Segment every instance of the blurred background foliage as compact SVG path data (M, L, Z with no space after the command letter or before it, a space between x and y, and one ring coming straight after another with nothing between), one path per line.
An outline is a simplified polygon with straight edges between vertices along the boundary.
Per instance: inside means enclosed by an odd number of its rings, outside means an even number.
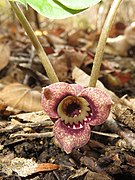
M78 28L85 29L89 28L93 30L97 30L100 32L106 16L113 1L113 0L104 0L102 1L93 7L90 8L86 11L76 16L62 20L51 20L47 18L42 16L37 13L31 8L25 9L23 6L22 8L26 16L31 23L32 23L33 27L38 28L44 28L48 23L48 21L54 23L63 24L64 27L69 28ZM120 22L126 25L126 26L135 21L135 15L134 11L135 7L135 0L124 0L121 4L117 14L117 16L115 20L116 22ZM18 23L18 22L14 16L14 14L12 11L8 2L8 0L1 0L0 3L0 25L2 26L6 23L10 24L11 23ZM69 27L69 23L71 24Z

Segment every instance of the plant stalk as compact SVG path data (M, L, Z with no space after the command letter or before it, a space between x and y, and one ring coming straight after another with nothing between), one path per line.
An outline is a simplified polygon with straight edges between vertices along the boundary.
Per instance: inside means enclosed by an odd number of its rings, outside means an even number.
M95 57L93 63L93 64L89 86L94 87L96 86L96 83L98 79L99 74L102 61L103 56L106 43L108 35L110 30L115 16L118 8L122 0L114 0L108 14L103 27L100 37L97 47Z
M43 48L38 39L34 33L34 32L31 26L23 13L20 8L16 3L9 0L9 2L13 10L17 16L19 20L24 28L32 43L35 48L41 62L46 71L46 72L51 83L54 83L59 82L58 78L48 58Z

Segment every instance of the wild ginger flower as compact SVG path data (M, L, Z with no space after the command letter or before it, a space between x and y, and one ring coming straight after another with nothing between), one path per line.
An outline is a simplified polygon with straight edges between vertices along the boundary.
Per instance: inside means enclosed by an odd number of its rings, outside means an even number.
M92 126L99 125L105 122L109 114L111 105L111 98L103 91L98 88L95 88L91 87L85 88L79 85L75 84L70 84L62 82L60 82L48 86L44 88L43 89L42 94L42 98L41 102L44 110L49 117L55 122L53 130L56 143L62 148L63 148L66 153L70 153L71 152L73 148L77 148L81 147L86 144L89 140L90 136L90 125Z

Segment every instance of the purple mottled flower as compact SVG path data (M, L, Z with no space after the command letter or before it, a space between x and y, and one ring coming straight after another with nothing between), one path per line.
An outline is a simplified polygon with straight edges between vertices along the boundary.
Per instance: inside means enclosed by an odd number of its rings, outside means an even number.
M85 88L82 86L75 84L70 84L62 82L60 82L48 86L44 88L43 87L42 96L42 105L44 110L49 117L55 122L53 130L56 143L62 148L63 148L66 153L70 153L71 152L73 148L77 148L81 147L86 144L89 140L90 136L90 125L92 126L99 125L105 122L109 114L111 105L111 98L103 91L98 88L95 88L91 87Z

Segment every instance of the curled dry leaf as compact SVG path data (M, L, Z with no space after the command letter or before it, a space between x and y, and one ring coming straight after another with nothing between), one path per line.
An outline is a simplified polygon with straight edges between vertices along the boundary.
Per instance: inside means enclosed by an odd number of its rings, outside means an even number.
M35 111L39 111L42 110L41 104L40 101L41 97L41 93L39 91L35 90L32 89L25 85L17 83L13 83L13 84L8 85L1 91L0 98L1 99L5 102L5 104L19 110L29 112Z
M10 49L8 45L4 44L0 44L0 70L1 70L6 67L9 62L10 53Z

